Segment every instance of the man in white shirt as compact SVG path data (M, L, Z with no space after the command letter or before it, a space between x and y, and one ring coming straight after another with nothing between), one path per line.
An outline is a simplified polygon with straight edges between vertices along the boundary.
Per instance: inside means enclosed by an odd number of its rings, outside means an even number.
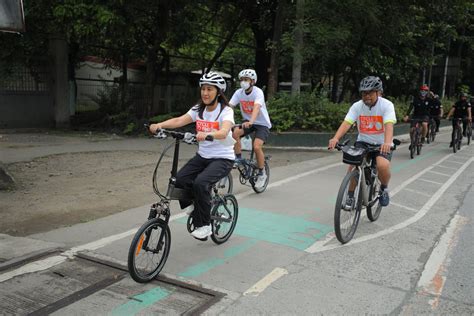
M370 76L363 79L360 84L359 90L362 96L362 100L354 103L333 138L329 140L329 149L333 149L339 141L349 130L354 123L357 123L359 133L355 147L362 147L366 144L375 145L380 145L380 151L376 156L376 160L379 179L381 183L381 190L379 200L380 205L387 206L389 202L388 186L391 175L390 170L391 148L393 145L393 126L396 122L396 117L393 103L381 96L383 89L382 80L378 77ZM349 198L354 198L350 196L352 191L349 191Z
M237 164L241 158L241 147L240 138L249 134L255 132L255 138L253 144L253 148L255 153L259 171L258 178L256 184L257 187L261 187L265 182L267 176L264 170L264 153L262 148L270 133L271 123L266 106L263 91L255 85L257 81L257 75L254 69L244 69L239 74L240 86L242 87L236 91L229 102L230 106L234 107L239 104L244 121L241 128L234 128L233 136L236 141L234 147Z

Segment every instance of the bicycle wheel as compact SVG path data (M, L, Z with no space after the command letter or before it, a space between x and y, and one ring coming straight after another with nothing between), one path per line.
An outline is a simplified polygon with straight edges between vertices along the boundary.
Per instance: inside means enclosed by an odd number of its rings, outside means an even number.
M429 125L427 131L426 140L427 144L430 144L431 140L431 125Z
M461 149L463 134L462 136L462 131L461 127L458 127L457 132L457 149L459 150Z
M434 123L431 127L430 135L431 141L431 142L435 142L434 141L436 137L436 123Z
M161 271L165 264L169 254L171 242L171 234L168 226L162 219L151 219L141 226L135 235L130 246L128 256L128 270L131 276L136 282L143 283L148 282L155 278Z
M381 212L382 208L382 207L378 201L378 197L380 189L380 185L381 185L380 181L377 176L371 185L370 184L369 191L369 197L368 195L369 204L367 207L367 216L372 222L377 220Z
M452 136L452 144L453 152L456 153L457 151L457 127L455 127L455 130Z
M416 147L416 143L415 141L411 141L410 148L409 146L410 154L410 158L413 159L415 154Z
M361 192L360 188L356 187L354 193L354 201L350 210L346 210L345 206L348 196L348 191L351 181L358 183L359 177L359 170L353 170L345 176L341 184L336 201L334 219L335 232L338 240L343 244L349 242L352 238L357 228L362 205L361 200Z
M419 129L417 129L416 136L416 142L417 146L416 147L416 151L417 155L420 155L421 151L422 144L421 143L421 133Z
M467 140L467 145L470 145L471 141L472 131L472 126L470 126L469 122L468 125L466 128L467 128L466 132Z
M211 239L217 244L221 244L225 242L229 239L233 232L235 228L237 222L238 216L238 204L236 198L232 194L228 194L219 199L218 203L214 205L211 211L211 220L212 232Z
M255 167L254 174L254 175L250 180L251 185L253 189L256 193L261 193L265 191L268 185L270 177L270 169L268 164L266 160L265 159L264 165L264 169L266 176L266 178L263 184L264 185L258 186L260 187L256 186L255 178L256 180L256 174L258 171L257 167L256 169Z
M220 180L216 183L216 187L218 191L218 194L221 195L232 193L233 189L233 178L231 173L229 171L229 174Z

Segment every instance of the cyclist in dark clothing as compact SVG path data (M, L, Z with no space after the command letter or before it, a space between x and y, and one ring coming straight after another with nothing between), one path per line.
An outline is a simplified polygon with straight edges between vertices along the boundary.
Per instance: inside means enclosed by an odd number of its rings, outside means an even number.
M430 106L431 102L429 98L428 99L429 87L426 85L422 85L420 88L419 96L414 98L408 110L404 119L405 123L407 121L413 109L412 120L421 120L422 122L422 138L421 142L424 143L427 134L428 128L428 124L430 112ZM414 129L416 122L412 121L411 124L410 135L413 135Z
M430 117L435 121L436 125L436 132L439 132L440 120L440 119L443 115L443 108L439 99L438 95L431 92L430 93L432 96L430 104Z
M460 117L463 121L463 136L466 136L466 131L467 123L471 124L472 120L472 113L471 104L468 102L466 93L460 93L460 100L455 103L447 115L448 120L452 115L455 119ZM452 138L454 134L456 124L456 120L453 120L453 125ZM450 147L452 147L454 143L450 142Z

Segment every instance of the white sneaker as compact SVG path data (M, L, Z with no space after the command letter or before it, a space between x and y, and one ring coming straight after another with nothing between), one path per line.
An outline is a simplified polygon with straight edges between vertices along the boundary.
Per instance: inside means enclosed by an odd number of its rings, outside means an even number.
M259 188L264 186L265 182L267 178L267 176L265 173L262 175L258 176L257 180L255 184L255 186Z
M205 225L207 226L203 226L196 229L190 234L196 238L201 239L202 239L206 238L212 234L212 230L211 225Z
M191 215L191 214L194 210L194 204L192 204L183 209L187 215Z

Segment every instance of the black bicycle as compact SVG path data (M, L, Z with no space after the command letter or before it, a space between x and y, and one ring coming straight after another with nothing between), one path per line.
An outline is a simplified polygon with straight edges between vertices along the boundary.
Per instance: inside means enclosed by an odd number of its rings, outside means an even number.
M413 130L410 131L411 141L409 148L410 154L410 158L413 159L415 154L415 150L417 155L420 155L421 151L422 144L421 141L422 134L421 133L421 125L423 121L424 120L412 119L410 120L415 123Z
M178 164L180 143L197 144L195 134L164 130L160 130L154 137L163 139L170 135L176 140L166 147L159 158L153 176L153 189L161 200L151 206L147 220L139 229L133 238L128 252L128 269L131 276L136 282L143 283L151 281L161 272L169 255L171 244L171 233L169 227L170 214L170 200L194 200L193 191L175 187ZM221 180L212 186L212 197L211 220L212 233L211 238L216 244L221 244L227 241L234 231L238 217L238 204L235 196L229 193L229 188L223 188L226 193L222 194L219 187ZM166 194L162 194L159 189L157 180L160 163L167 152L174 145L174 151L171 174ZM190 233L194 230L193 219L193 213L188 217L187 228ZM208 136L207 140L212 141L212 137ZM227 183L233 183L227 179Z
M454 126L454 131L452 135L452 140L451 142L454 154L455 153L461 149L463 135L462 132L462 128L461 123L462 125L463 119L461 118L453 118Z
M375 221L379 218L382 208L379 202L380 192L380 181L378 177L375 155L380 149L380 145L368 145L364 148L361 148L347 145L349 140L336 145L336 148L343 151L343 162L352 166L352 170L346 174L341 184L336 201L334 217L334 222L336 237L343 244L349 242L353 237L356 231L360 217L362 207L366 206L367 216L370 221ZM391 149L393 152L400 143L398 139L393 140L394 145ZM348 192L354 192L351 197Z
M253 142L254 140L252 136L252 148L248 159L244 158L233 166L239 171L239 180L241 184L245 185L249 182L253 190L257 193L261 193L265 191L268 185L270 177L270 172L269 161L271 156L265 154L264 161L264 171L266 176L265 180L262 185L258 185L258 178L259 168L257 164L256 158L254 156ZM239 124L233 127L240 127L243 125Z
M434 118L435 117L430 116L430 121L429 119L427 138L427 143L434 142L436 135L436 122Z

